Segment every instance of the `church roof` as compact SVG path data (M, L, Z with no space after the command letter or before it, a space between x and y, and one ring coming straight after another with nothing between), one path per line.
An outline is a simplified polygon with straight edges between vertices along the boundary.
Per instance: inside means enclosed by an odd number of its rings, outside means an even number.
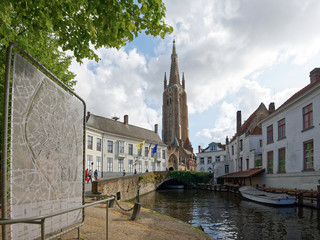
M158 144L163 146L167 146L162 142L158 134L151 130L146 129L132 125L123 123L124 122L117 121L103 117L91 114L87 117L87 124L86 122L87 127L93 128L108 134L126 137L135 139L139 141L141 141L145 140L146 142Z

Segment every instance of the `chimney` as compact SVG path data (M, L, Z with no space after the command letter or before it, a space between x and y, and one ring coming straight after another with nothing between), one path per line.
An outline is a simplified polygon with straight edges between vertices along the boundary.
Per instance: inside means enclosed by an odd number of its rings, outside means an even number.
M240 136L241 134L241 111L237 111L237 135Z
M317 68L313 69L310 73L310 83L313 83L320 80L320 68Z
M158 133L158 124L155 124L154 127L154 131L157 135Z
M229 143L229 140L227 135L226 137L226 145L230 144Z
M124 124L127 125L128 125L128 115L124 115Z
M269 113L271 113L275 111L275 103L273 102L272 101L269 105L269 111L268 109Z
M201 153L201 146L199 144L198 148L198 152Z

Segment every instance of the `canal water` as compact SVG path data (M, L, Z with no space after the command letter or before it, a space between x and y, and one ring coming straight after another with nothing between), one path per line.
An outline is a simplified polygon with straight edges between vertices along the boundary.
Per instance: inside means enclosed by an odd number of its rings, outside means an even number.
M270 239L286 239L290 240L299 239L304 239L309 240L316 239L320 239L320 211L315 209L292 207L284 207L278 208L260 204L243 199L239 194L198 190L190 190L179 189L175 190L162 190L149 193L140 197L140 201L143 207L148 208L183 221L195 226L202 226L205 232L216 239L243 239L247 240Z

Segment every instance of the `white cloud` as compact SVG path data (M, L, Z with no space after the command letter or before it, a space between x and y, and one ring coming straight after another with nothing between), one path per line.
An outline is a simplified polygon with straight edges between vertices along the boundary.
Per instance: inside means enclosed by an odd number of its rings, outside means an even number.
M153 47L157 57L147 57L134 49L127 52L123 49L117 51L113 49L101 50L97 51L101 60L98 64L85 60L83 65L73 64L72 70L78 74L76 90L86 101L90 112L107 117L129 115L129 122L150 129L156 123L161 124L161 113L164 71L169 78L172 44L172 40L176 39L180 77L185 71L186 89L188 97L189 113L200 115L213 109L219 109L217 115L210 116L214 121L214 126L199 126L190 137L192 141L197 141L202 137L209 139L220 139L223 143L226 135L230 136L234 134L235 112L241 110L245 119L263 102L268 106L269 102L275 101L277 107L302 86L295 86L302 81L291 75L289 79L282 79L287 84L279 84L279 78L271 74L276 74L276 66L286 64L289 72L302 67L311 69L318 66L308 66L310 58L320 57L320 33L315 27L320 20L320 2L316 0L303 1L271 0L254 1L210 0L189 1L179 0L172 1L164 0L167 10L166 21L174 27L174 33ZM263 78L268 71L268 79Z

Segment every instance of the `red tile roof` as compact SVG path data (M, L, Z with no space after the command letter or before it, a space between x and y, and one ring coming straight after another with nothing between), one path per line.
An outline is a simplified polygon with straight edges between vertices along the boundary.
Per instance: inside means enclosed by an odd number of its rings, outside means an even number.
M236 172L224 175L219 177L220 178L243 178L252 177L265 171L265 169L260 169L261 168L257 169L252 169L244 171Z
M284 107L284 106L288 104L312 88L320 83L320 80L316 80L318 81L315 81L309 84L297 92L293 95L278 108L277 110Z

